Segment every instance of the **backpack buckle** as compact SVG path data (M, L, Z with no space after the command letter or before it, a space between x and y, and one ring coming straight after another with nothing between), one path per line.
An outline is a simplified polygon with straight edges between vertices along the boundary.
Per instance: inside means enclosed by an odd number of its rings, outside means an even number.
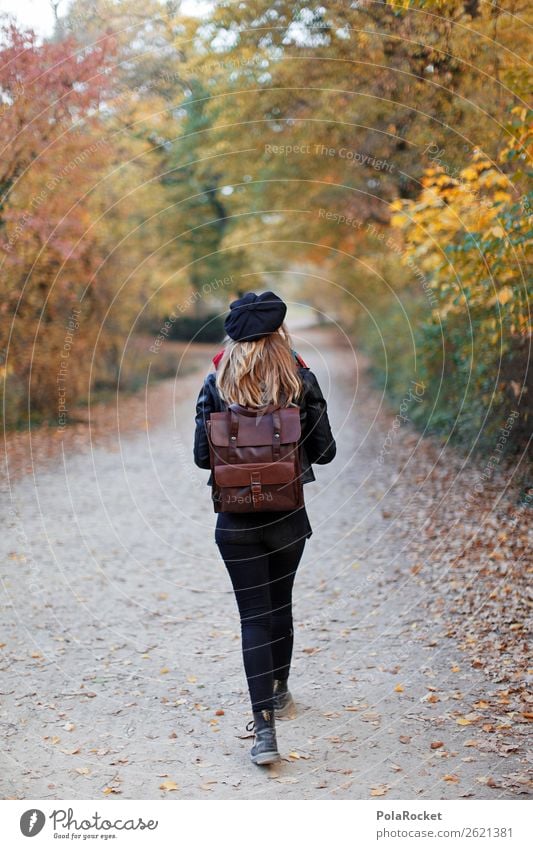
M250 483L252 499L254 505L258 503L261 499L262 489L261 474L259 470L250 472Z

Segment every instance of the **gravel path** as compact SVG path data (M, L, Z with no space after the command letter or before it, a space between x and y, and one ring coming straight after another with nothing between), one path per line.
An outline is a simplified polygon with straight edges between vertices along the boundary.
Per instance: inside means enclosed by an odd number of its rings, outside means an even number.
M391 466L376 462L394 414L384 408L379 394L370 387L359 360L326 330L312 329L296 345L314 369L328 398L339 450L335 463L317 470L318 482L305 488L313 533L295 583L295 650L291 686L298 705L298 719L277 723L282 764L263 769L251 765L245 726L250 717L241 658L236 608L226 573L213 541L214 521L204 472L193 467L191 455L193 407L202 374L188 375L149 392L146 422L125 433L119 410L109 410L111 438L82 448L60 452L2 492L9 533L2 533L3 645L0 722L4 738L0 784L2 798L58 799L71 798L249 798L524 798L522 785L506 782L502 776L524 773L522 745L502 756L486 748L473 705L487 687L483 672L462 664L438 617L424 615L439 590L415 581L408 536L388 519L406 494L393 484ZM393 452L401 451L410 431L400 430ZM158 415L152 417L152 393L159 392Z

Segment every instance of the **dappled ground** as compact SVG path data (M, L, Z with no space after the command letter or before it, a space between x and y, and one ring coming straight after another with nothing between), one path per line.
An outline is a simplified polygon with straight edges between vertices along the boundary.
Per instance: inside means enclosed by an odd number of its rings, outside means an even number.
M329 330L298 331L297 347L314 368L328 398L339 449L335 463L317 470L318 482L305 488L313 530L295 585L296 632L292 687L298 706L298 719L277 724L282 763L264 770L250 764L245 726L250 717L241 658L235 603L213 539L213 521L205 473L192 465L193 406L202 376L190 374L150 389L147 398L125 399L107 409L106 424L96 436L80 424L78 441L43 455L33 471L2 487L10 533L1 535L3 595L1 727L4 738L0 784L3 798L289 798L523 798L527 795L526 732L531 715L524 694L527 510L516 510L520 493L513 487L495 504L509 475L500 470L484 488L482 498L466 505L464 493L479 472L470 460L458 479L462 458L404 427L390 431L397 411L387 408L365 374L365 364Z

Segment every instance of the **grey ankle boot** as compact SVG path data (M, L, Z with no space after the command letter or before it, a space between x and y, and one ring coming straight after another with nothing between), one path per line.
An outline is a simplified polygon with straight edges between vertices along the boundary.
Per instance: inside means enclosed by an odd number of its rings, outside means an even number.
M273 697L274 701L274 709L276 717L281 718L285 717L295 711L295 704L291 694L288 688L288 684L287 680L280 680L274 679L274 693Z
M280 760L280 755L277 746L275 727L274 712L271 710L253 711L253 720L247 726L247 730L253 730L255 737L255 741L252 747L250 755L252 762L258 765L264 765L276 762Z

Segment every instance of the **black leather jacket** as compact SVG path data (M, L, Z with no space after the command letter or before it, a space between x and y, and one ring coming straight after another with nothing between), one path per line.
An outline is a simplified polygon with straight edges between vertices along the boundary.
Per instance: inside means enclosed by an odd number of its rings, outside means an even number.
M299 403L302 435L301 439L302 459L302 483L315 480L312 464L327 464L334 459L336 452L336 444L332 434L327 413L327 405L315 376L309 368L299 367L298 371L302 382L303 390ZM205 379L197 401L196 412L196 425L194 445L194 460L197 466L206 469L210 469L209 451L206 426L210 413L224 411L226 406L220 397L216 385L216 372L210 372ZM207 484L212 484L210 476Z

